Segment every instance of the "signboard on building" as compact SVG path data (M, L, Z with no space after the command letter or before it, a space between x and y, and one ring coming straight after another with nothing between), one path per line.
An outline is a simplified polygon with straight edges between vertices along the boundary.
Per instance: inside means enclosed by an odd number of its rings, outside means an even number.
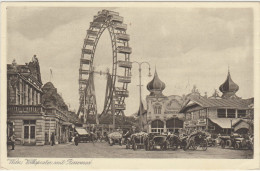
M206 119L199 119L197 122L198 125L206 125Z

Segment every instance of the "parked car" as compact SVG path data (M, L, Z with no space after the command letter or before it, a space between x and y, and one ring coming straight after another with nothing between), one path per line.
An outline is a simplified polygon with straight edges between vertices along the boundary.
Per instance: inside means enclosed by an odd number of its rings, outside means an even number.
M168 143L166 144L168 145L167 148L168 149L177 150L180 145L181 145L181 141L179 137L176 135L168 135L167 138Z
M222 136L220 137L221 141L221 147L224 148L229 147L229 148L231 147L235 149L241 149L248 148L248 149L252 148L252 145L249 139L247 140L240 135L238 134L234 134L230 136Z
M167 140L167 136L161 135L156 135L158 136L154 136L150 141L149 139L147 146L147 150L153 150L157 149L162 150L167 150L167 147L169 142Z
M148 134L144 132L140 132L138 133L132 134L131 137L131 142L133 150L141 149L146 147L146 143L148 138ZM129 147L130 149L130 146Z

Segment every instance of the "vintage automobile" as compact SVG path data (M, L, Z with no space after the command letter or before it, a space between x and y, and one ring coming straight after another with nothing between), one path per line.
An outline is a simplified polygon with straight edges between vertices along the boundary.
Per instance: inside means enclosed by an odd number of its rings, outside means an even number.
M122 139L122 134L119 132L113 132L109 134L108 135L108 142L110 146L113 146L115 144L119 144L121 147L122 143L121 145Z
M242 137L238 134L233 134L229 136L225 135L227 136L221 136L219 137L221 140L220 144L222 148L231 147L235 149L239 149L239 145L244 146L245 143L243 142L245 142Z
M177 135L173 134L174 135L168 135L167 138L167 149L177 150L180 145L181 145L181 141L179 137Z
M236 141L235 144L235 149L248 149L253 150L254 145L253 144L253 138L251 137L244 138L240 137L242 138L236 138L235 141Z
M183 147L183 151L184 150L190 149L195 150L199 147L201 147L203 151L206 151L207 150L207 146L208 146L206 138L206 134L203 132L198 131L198 132L193 133L189 135L186 139L186 145L187 146Z
M217 142L216 139L211 138L213 137L207 136L206 138L208 145L208 146L212 147L213 146L217 146Z
M90 136L91 135L87 132L88 131L83 128L76 128L76 132L79 136L79 142L85 142L86 143L91 140Z
M131 137L131 141L129 142L127 142L127 146L130 148L132 144L133 151L134 150L146 148L145 147L148 137L148 134L144 132L140 132L138 133L132 134Z
M155 149L163 150L167 150L168 143L167 138L167 136L163 135L155 135L154 137L147 142L147 145L146 150L157 150Z

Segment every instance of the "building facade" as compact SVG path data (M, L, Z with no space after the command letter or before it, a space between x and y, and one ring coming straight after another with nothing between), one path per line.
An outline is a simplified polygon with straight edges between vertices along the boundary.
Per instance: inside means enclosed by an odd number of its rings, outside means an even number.
M194 96L188 99L183 106L180 111L185 114L185 120L184 127L197 129L206 130L213 133L220 134L230 134L231 132L244 133L252 132L252 125L250 125L250 114L252 116L254 99L244 99L237 97L236 93L239 89L239 86L232 81L231 77L229 70L227 77L225 81L219 88L222 93L221 98L215 90L214 94L210 97L202 96Z
M138 111L143 115L142 120L142 124L145 130L150 133L152 132L155 133L161 133L169 131L172 132L178 132L178 130L183 128L184 118L184 114L179 113L179 111L183 102L181 96L174 95L170 96L165 96L162 92L165 88L165 83L164 83L160 80L158 76L157 71L155 71L154 77L152 81L148 83L147 88L150 92L150 93L146 98L146 106L147 110L142 112ZM140 118L140 113L139 116Z
M73 112L69 111L67 106L61 97L57 94L57 90L52 83L46 83L43 87L42 85L39 62L36 56L34 56L29 64L21 65L16 64L15 60L10 64L7 65L7 136L14 134L16 139L16 144L27 145L42 145L50 143L50 136L52 132L55 133L55 138L57 143L66 143L73 132L72 127L74 123L78 122L77 115Z
M29 64L21 65L16 64L15 60L10 64L7 65L7 118L8 130L7 135L14 134L17 140L16 144L31 145L44 145L45 121L45 116L44 109L41 102L42 93L41 86L42 86L40 70L38 59L34 56L32 60Z
M42 104L44 105L45 109L45 144L49 144L51 135L53 132L55 136L55 141L58 145L60 143L64 143L68 142L73 133L73 123L77 122L76 117L75 119L76 114L75 113L68 110L68 107L61 96L61 95L58 94L57 90L51 82L47 82L42 88L43 93L42 100Z

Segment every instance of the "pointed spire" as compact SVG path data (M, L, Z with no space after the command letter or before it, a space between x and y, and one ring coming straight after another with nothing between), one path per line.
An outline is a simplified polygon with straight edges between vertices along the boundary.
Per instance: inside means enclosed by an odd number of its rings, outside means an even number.
M153 80L151 81L147 84L147 89L150 91L150 95L162 95L162 92L165 88L165 83L160 80L158 76L156 68L155 67L155 71Z
M228 72L226 80L219 88L219 90L223 93L222 98L225 98L236 97L235 93L239 90L239 86L236 83L235 84L231 78L231 76L229 66L228 67Z

